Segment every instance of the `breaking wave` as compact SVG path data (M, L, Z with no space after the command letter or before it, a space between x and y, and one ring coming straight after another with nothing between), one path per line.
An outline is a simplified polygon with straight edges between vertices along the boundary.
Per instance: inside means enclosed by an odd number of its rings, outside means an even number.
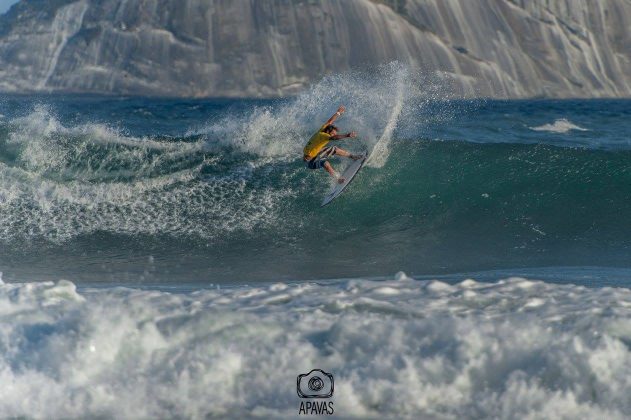
M3 385L0 411L6 417L114 417L121 418L238 416L284 417L297 415L296 376L317 367L332 373L335 379L334 412L342 417L521 417L629 418L631 411L628 395L631 391L631 291L624 288L589 288L516 278L485 284L468 279L455 284L413 280L401 273L385 281L358 280L202 290L186 293L120 288L77 290L70 281L0 285L0 380Z
M341 102L360 112L350 112L339 122L342 128L360 130L363 139L348 147L372 150L379 139L380 166L385 162L387 146L403 106L403 86L413 86L408 69L392 64L370 74L359 73L327 78L307 93L291 101L271 106L255 106L237 113L223 112L207 123L181 130L181 134L137 136L107 123L63 123L50 106L36 105L31 113L0 122L0 234L4 240L38 238L59 242L98 232L135 235L170 235L213 239L236 230L245 231L277 220L284 202L304 193L310 178L296 162L307 137ZM393 86L398 86L399 95L393 98L387 94ZM387 135L380 136L386 126Z
M543 131L555 133L566 133L572 130L584 131L588 131L588 130L572 123L568 120L563 118L555 120L553 124L546 124L539 126L535 127L531 127L532 130L537 131Z
M296 98L264 101L169 101L95 98L96 106L82 106L89 98L36 104L20 113L0 103L0 203L0 251L19 267L38 265L30 255L49 248L61 266L67 258L100 267L110 258L122 255L163 264L157 273L192 255L198 267L212 267L212 278L238 276L245 273L271 280L279 271L278 259L293 256L281 266L287 278L324 278L344 276L373 276L402 269L415 274L495 269L502 267L572 265L627 266L631 221L619 215L631 213L628 197L630 149L624 125L625 103L610 104L527 101L506 102L458 101L446 86L396 63L375 70L328 76ZM315 129L341 104L349 110L337 121L342 131L357 130L359 138L338 143L345 149L371 152L370 161L350 188L328 208L317 207L330 185L324 172L306 170L300 157L303 145ZM534 132L526 127L549 116L565 115L594 131L574 130L562 135ZM334 158L333 166L341 172L346 161ZM575 125L559 116L553 126ZM608 110L599 126L596 109ZM86 248L95 252L84 258Z

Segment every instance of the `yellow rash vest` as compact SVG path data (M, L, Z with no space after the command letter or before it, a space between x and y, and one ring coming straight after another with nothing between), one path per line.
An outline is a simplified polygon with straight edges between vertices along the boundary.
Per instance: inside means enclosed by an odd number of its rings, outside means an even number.
M317 156L318 153L327 145L330 140L331 136L323 131L327 126L325 123L310 139L305 147L303 152L305 157L306 157L310 160Z

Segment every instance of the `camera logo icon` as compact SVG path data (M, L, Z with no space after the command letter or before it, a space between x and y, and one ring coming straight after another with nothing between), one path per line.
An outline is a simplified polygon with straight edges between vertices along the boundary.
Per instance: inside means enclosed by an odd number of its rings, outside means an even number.
M300 398L330 398L333 396L334 388L334 380L333 375L320 369L314 369L306 374L299 374L297 378L297 393Z

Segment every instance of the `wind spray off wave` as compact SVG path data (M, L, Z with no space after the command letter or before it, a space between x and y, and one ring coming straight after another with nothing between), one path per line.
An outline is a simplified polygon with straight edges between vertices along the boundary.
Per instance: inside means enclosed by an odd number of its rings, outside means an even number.
M222 237L235 230L248 231L257 226L274 224L283 202L306 192L307 174L297 170L295 163L309 134L334 104L344 102L354 109L341 124L356 127L362 134L362 140L351 147L373 149L375 136L388 126L389 138L396 123L390 115L402 112L402 97L389 98L388 92L395 88L400 92L410 79L406 70L390 65L372 74L353 73L327 78L304 94L292 100L266 105L259 105L234 113L228 108L211 115L209 122L181 128L174 134L133 135L118 126L120 122L63 122L52 105L37 105L27 114L4 120L0 137L0 152L3 196L0 229L4 238L44 238L56 242L99 231L111 233L188 236L207 239ZM382 164L387 155L383 152L380 159ZM147 121L154 115L148 111Z

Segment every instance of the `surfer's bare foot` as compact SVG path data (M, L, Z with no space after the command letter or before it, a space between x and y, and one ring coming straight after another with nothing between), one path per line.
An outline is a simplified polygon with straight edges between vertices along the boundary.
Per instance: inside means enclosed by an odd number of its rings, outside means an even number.
M340 178L339 177L337 181L339 184L343 184L345 182L345 178L341 177Z
M362 158L364 156L360 155L352 155L349 157L353 160L358 160Z

